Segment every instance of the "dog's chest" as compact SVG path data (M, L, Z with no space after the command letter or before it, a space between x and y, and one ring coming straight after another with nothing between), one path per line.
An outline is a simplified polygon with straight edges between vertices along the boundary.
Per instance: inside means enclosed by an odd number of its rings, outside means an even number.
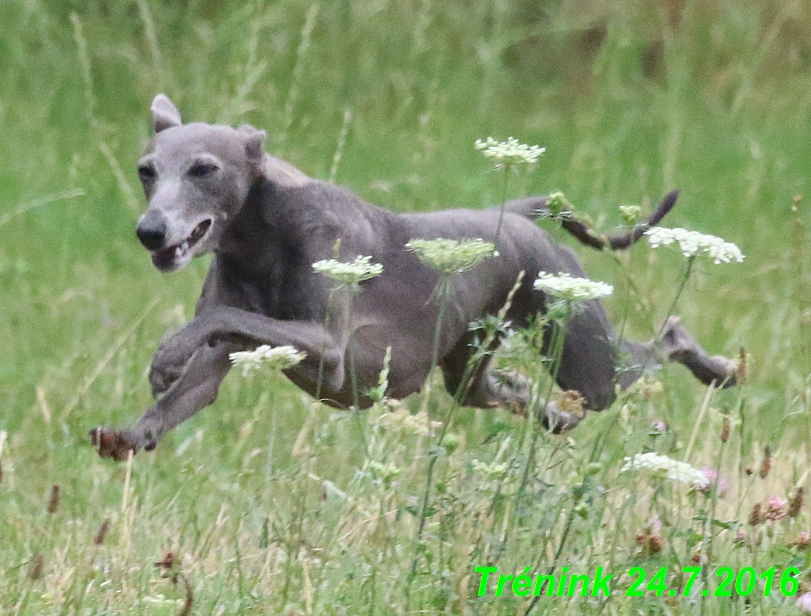
M269 247L250 261L237 261L219 258L218 277L223 293L231 304L246 310L263 314L269 317L282 320L318 320L324 318L326 296L315 282L311 267L297 251L288 247Z

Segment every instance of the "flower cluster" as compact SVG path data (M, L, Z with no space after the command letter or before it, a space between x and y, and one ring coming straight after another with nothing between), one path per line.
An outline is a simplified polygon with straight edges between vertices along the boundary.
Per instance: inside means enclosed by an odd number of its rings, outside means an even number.
M636 471L649 471L664 474L668 480L677 481L691 485L698 489L706 489L710 483L707 477L703 472L684 462L651 452L647 452L630 457L626 457L621 472Z
M500 142L489 136L486 140L477 140L474 145L475 149L481 152L487 158L493 160L495 169L509 168L514 169L520 164L534 165L540 156L545 152L545 148L534 145L530 146L526 144L519 143L517 139L511 137L505 142Z
M312 264L313 270L328 277L334 281L344 285L349 285L356 284L375 277L379 275L383 272L383 265L376 263L371 263L371 256L359 256L351 263L342 262L332 259L318 261Z
M413 415L408 408L403 405L397 405L393 411L383 413L377 422L386 429L395 429L404 432L410 432L420 436L430 436L433 431L442 425L442 422L430 420L426 411L422 410Z
M715 264L728 263L732 261L743 262L744 256L738 246L713 235L703 234L681 228L670 228L654 227L645 232L652 247L656 248L663 245L667 245L677 242L685 257L694 257L704 253L712 259Z
M367 469L375 479L381 480L383 483L388 484L396 477L402 473L402 469L391 463L384 463L376 461L368 461L366 467Z
M479 239L468 239L458 240L439 238L434 240L418 239L411 239L405 246L415 253L418 258L423 264L436 270L441 274L445 276L464 272L474 268L486 257L493 255L495 251L495 244Z
M268 345L262 345L251 351L242 351L230 353L229 357L233 365L242 367L243 377L261 367L277 370L285 370L293 367L306 358L306 353L299 351L291 346L284 346L272 347Z
M700 490L707 494L711 494L714 487L717 496L721 496L725 494L728 488L728 483L725 477L722 476L717 469L707 466L703 466L699 469L701 473L703 473L707 481L707 485Z
M538 278L534 284L534 288L564 300L573 301L586 301L610 295L613 291L613 286L605 283L582 278L572 277L568 273L554 274L540 272Z
M644 555L649 556L661 552L663 545L663 539L661 534L662 522L658 517L653 517L647 527L642 530L637 532L636 538L636 542L642 549Z
M806 592L801 595L797 599L795 604L798 609L805 613L811 613L811 592Z
M547 199L547 207L552 218L556 218L570 215L574 207L562 191L550 193Z
M788 500L777 495L772 495L768 501L765 513L765 518L774 521L782 518L788 516L789 505Z
M622 220L625 225L631 227L635 226L641 217L641 207L637 205L627 205L623 206L619 206L619 209Z
M508 464L505 462L500 462L486 463L476 459L471 460L471 465L474 470L485 475L490 479L497 480L506 476L508 469Z

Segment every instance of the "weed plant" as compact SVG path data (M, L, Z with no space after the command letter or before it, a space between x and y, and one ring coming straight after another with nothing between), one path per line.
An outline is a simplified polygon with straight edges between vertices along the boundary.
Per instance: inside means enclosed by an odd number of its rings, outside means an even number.
M811 158L811 8L800 0L577 1L343 0L336 2L101 0L54 2L8 0L0 3L0 424L0 615L202 614L794 614L807 607L810 516L805 500L811 468L811 301L808 277L808 162ZM150 405L147 368L161 338L190 319L209 262L204 258L169 278L155 272L133 235L142 204L133 168L150 132L148 104L159 90L169 94L188 119L253 124L269 131L268 149L316 177L333 180L396 212L496 205L509 198L562 190L599 232L627 224L672 188L684 190L666 225L719 235L741 247L747 260L727 265L689 258L642 243L614 255L577 248L592 279L612 282L616 292L604 302L623 337L653 338L671 305L707 349L739 358L740 388L702 388L679 366L666 366L623 392L609 410L589 414L575 431L557 437L505 409L467 409L438 388L403 401L387 398L384 373L368 412L320 407L277 374L229 375L215 404L169 434L156 449L118 465L97 458L85 434L94 425L126 425ZM530 377L537 410L549 396L560 405L574 403L554 387L537 349L540 322L519 336L495 318L480 325L476 362L506 335L499 367ZM512 592L516 575L594 574L598 566L613 575L610 596L519 596ZM547 146L533 174L495 175L471 144L487 135ZM718 597L721 566L766 576L746 595L747 578ZM644 596L630 596L632 566L646 570ZM550 218L540 222L558 242L572 243ZM797 588L778 585L789 567L799 568ZM499 568L480 597L480 568ZM763 584L774 566L774 588L764 597ZM693 566L704 567L683 596ZM512 577L496 597L498 574Z

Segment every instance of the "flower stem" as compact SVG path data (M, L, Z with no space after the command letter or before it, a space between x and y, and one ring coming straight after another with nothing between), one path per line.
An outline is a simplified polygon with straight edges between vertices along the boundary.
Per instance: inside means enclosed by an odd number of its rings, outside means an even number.
M352 331L350 328L350 333L347 345L348 345L348 349L350 368L350 375L353 399L353 404L356 411L359 409L358 388L357 381L357 376L355 364L355 351L353 341ZM350 295L349 302L349 317L351 327L351 320L354 307L354 303L355 295L358 290L350 286L349 291Z
M315 398L319 402L321 399L321 390L323 382L323 375L325 364L325 356L322 352L319 364L316 387ZM334 287L330 289L327 299L327 307L324 322L324 326L327 331L329 331L330 316L335 289Z
M669 318L672 314L692 272L695 255L690 255L688 259L682 279L672 302L666 314L658 333L660 335L662 334Z
M441 327L447 305L450 299L451 290L449 275L441 275L437 288L437 296L439 304L435 329L431 365L428 373L429 377L424 395L424 405L427 406L430 395L430 376L438 362L439 348L441 340ZM441 427L438 443L429 450L429 462L427 470L425 487L420 505L418 529L415 536L416 548L421 540L425 525L426 515L433 479L433 471L439 456L440 449L439 444L446 431L450 421L450 413ZM411 588L416 575L419 555L415 554L412 563L406 589L406 603L409 604Z
M509 166L505 166L504 170L502 188L502 196L497 227L493 243L495 247L495 255L498 256L498 241L503 220L506 203L506 199L508 180Z

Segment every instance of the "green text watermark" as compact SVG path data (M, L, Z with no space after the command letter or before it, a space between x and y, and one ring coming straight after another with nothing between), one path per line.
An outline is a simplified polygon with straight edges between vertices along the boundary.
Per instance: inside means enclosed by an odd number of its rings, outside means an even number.
M743 567L737 570L730 567L720 566L708 572L699 566L686 566L669 572L667 567L661 567L651 577L643 567L632 567L616 578L617 592L631 597L654 596L689 596L718 597L745 596L755 593L768 597L773 593L789 597L798 593L800 569L796 567L788 567L779 572L775 566L758 573L753 567ZM532 574L529 566L514 574L500 574L497 566L476 566L474 572L480 574L478 593L479 598L489 593L497 597L508 595L520 597L538 596L557 597L572 597L576 596L611 597L614 574L607 572L605 567L597 566L593 574L578 574L570 571L568 567L562 567L559 574Z

